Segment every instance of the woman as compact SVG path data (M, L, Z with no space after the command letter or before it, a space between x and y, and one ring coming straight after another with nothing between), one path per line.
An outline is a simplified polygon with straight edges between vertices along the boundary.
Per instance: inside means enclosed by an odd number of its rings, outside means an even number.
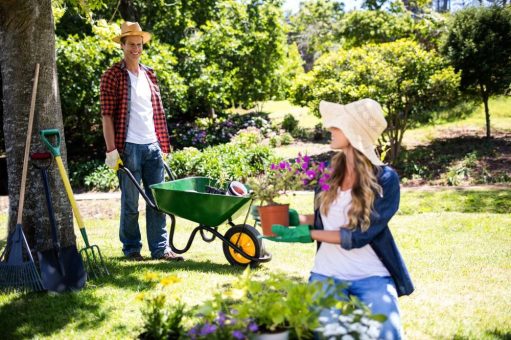
M283 242L307 242L318 241L318 248L309 281L326 281L332 278L336 284L346 285L344 292L346 296L353 295L369 306L373 314L385 314L388 320L382 325L380 339L400 339L402 335L397 296L412 294L414 289L410 277L389 229L388 222L398 209L400 193L398 174L391 168L383 164L375 153L375 144L387 125L381 107L375 100L363 99L352 103L344 105L322 101L320 107L323 124L331 133L331 149L341 150L332 159L331 166L332 172L329 181L330 189L316 194L315 215L290 216L290 221L296 221L300 224L295 229L274 225L272 231L277 235L273 240Z

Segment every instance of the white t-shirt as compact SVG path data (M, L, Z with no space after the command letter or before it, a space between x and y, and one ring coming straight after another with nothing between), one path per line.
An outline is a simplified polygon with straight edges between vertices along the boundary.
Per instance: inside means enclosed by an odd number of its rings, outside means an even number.
M138 77L129 71L128 71L130 79L131 85L130 112L128 129L127 133L126 142L137 144L148 144L156 142L157 138L154 125L153 114L153 109L151 99L151 93L149 81L145 72L140 68L138 75Z
M343 280L357 280L373 276L390 276L388 271L376 254L370 245L359 248L348 250L343 249L339 244L334 244L322 242L316 255L312 272L331 277ZM341 226L348 225L348 212L350 208L352 199L351 190L343 191L339 190L338 197L331 205L326 216L321 214L324 230L340 230Z

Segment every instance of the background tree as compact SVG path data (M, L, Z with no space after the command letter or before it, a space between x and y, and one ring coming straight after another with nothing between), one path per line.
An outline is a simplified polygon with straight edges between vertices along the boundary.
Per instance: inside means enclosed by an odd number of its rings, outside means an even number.
M402 140L405 131L419 121L427 121L429 110L451 102L456 98L459 77L436 52L423 50L418 43L406 39L394 42L379 44L368 44L361 47L326 54L320 58L312 71L305 75L295 84L293 102L299 105L307 105L317 116L320 99L341 103L346 103L368 97L377 100L384 108L389 126L385 132L383 140L387 145L390 163L395 163L399 155Z
M194 116L201 112L211 112L211 109L220 110L230 106L239 106L248 107L256 101L264 100L276 95L273 85L278 74L278 69L284 62L286 55L286 43L281 11L279 7L280 1L270 1L262 3L255 0L241 2L233 0L224 0L218 4L219 19L215 21L210 21L191 34L184 42L184 46L181 50L183 62L180 66L182 76L188 81L189 87L188 97L190 105L189 109Z
M344 3L333 0L313 0L300 2L300 7L298 13L289 18L291 28L289 33L290 41L296 43L302 57L305 62L305 70L308 71L312 68L315 60L323 53L329 50L336 43L338 26L339 22L344 14Z
M475 7L462 10L456 13L448 32L443 51L457 70L461 70L461 88L468 93L478 93L484 104L486 123L486 137L491 138L490 119L490 112L488 104L490 96L504 93L509 90L511 78L511 9L508 5L507 7Z
M439 39L444 29L444 20L441 15L434 13L425 13L418 15L406 9L400 1L392 4L388 10L360 10L347 13L340 22L338 33L339 39L342 43L343 48L348 48L361 46L368 43L379 43L395 41L401 39L406 38L414 40L418 42L427 49L438 49Z
M8 169L9 209L8 231L11 231L15 225L21 178L33 78L36 62L41 65L33 131L31 152L45 150L38 136L38 130L46 128L57 128L63 130L55 60L55 39L51 0L28 1L2 0L0 4L0 43L4 49L0 56L3 103L3 128ZM31 245L43 250L51 247L47 214L44 209L44 198L41 180L37 170L30 166L27 181L25 208L23 215L24 228ZM57 222L61 229L61 241L64 246L75 242L72 217L66 195L55 167L49 173ZM64 142L62 146L63 159L66 160L66 150Z

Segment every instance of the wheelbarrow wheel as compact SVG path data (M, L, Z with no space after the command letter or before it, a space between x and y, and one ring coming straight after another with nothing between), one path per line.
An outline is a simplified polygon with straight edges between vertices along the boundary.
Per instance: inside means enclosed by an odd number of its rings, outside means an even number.
M259 237L260 233L253 227L249 225L237 225L231 228L224 234L225 238L242 249L246 254L255 257L261 257L261 254L265 254L265 250L262 241ZM258 267L259 262L248 259L231 247L226 243L223 243L223 250L226 258L231 265L247 267L245 266L249 265L252 267Z

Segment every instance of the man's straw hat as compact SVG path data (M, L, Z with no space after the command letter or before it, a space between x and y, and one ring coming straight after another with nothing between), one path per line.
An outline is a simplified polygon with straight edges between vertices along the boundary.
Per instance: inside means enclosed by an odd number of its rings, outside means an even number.
M378 139L387 126L387 123L384 117L383 111L379 103L371 99L364 99L344 105L325 101L321 101L319 107L325 129L331 127L340 128L353 147L362 153L375 165L383 165L383 163L377 155L375 151L375 145Z
M137 22L131 22L127 21L121 24L121 34L113 38L113 41L117 43L121 43L121 38L129 36L141 36L143 39L143 43L147 43L151 38L151 34L147 32L142 31L141 27L140 26Z

